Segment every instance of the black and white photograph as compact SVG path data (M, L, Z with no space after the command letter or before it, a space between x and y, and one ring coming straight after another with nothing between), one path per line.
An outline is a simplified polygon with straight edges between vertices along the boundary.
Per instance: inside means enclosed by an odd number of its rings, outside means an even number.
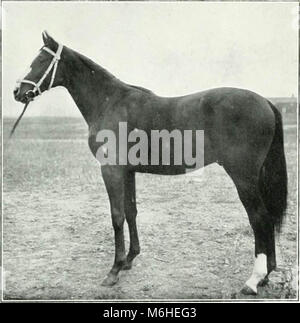
M298 148L299 6L297 2L119 1L1 1L2 23L2 241L2 302L152 302L299 302Z

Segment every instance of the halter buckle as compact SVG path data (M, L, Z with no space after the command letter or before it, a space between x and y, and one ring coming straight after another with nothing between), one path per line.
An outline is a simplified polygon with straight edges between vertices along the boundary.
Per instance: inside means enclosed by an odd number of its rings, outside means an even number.
M31 101L33 100L36 95L36 89L35 91L31 89L32 90L28 90L25 94L26 98Z

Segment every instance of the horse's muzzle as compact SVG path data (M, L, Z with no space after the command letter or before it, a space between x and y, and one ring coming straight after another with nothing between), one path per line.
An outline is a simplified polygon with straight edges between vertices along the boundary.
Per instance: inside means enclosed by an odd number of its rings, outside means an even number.
M19 102L26 103L33 100L34 99L36 95L34 91L33 90L29 90L24 94L23 95L20 91L20 87L16 87L13 92L15 100Z

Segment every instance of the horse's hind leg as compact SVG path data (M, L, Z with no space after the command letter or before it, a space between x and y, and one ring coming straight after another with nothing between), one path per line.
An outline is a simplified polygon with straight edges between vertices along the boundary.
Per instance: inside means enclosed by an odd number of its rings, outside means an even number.
M126 220L128 224L130 239L130 244L129 251L127 256L126 261L122 269L126 270L131 269L133 260L140 252L138 233L136 223L137 210L136 205L136 201L135 178L135 172L127 172L125 179L125 198L124 203Z
M265 206L260 193L258 179L259 177L258 172L247 172L245 166L243 174L234 174L227 170L227 171L235 183L239 196L247 212L251 226L254 232L255 244L255 261L253 271L251 276L247 281L242 291L245 294L257 294L257 287L276 266L275 255L275 251L274 228L272 220Z

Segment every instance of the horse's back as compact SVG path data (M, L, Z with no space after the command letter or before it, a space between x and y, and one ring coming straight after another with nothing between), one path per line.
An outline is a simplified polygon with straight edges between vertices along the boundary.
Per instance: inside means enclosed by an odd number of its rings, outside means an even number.
M243 131L256 131L260 133L273 135L275 123L274 113L267 99L251 91L237 88L224 87L212 89L180 97L168 98L161 98L154 107L150 113L157 121L157 125L164 129L169 129L163 126L172 124L173 128L184 129L200 129L206 131L215 130L221 136L223 131L230 132L240 129L242 135ZM158 119L157 116L163 116Z
M208 90L203 92L199 92L199 96L205 98L206 102L208 102L216 108L234 111L242 112L246 113L250 111L257 113L263 113L267 115L273 115L272 110L267 100L267 99L256 93L249 90L236 88L225 87Z
M220 87L177 97L163 97L155 95L152 91L140 93L140 98L135 100L144 102L137 108L150 117L160 115L165 116L176 122L176 118L183 120L193 114L194 117L198 116L202 118L209 117L213 114L216 115L221 115L224 117L236 116L242 117L243 116L249 119L252 117L255 119L259 118L263 121L269 120L272 124L274 121L274 114L267 99L252 91L244 89L228 87ZM146 107L144 111L142 105ZM161 118L162 122L164 122L164 118ZM140 113L136 110L137 115Z

